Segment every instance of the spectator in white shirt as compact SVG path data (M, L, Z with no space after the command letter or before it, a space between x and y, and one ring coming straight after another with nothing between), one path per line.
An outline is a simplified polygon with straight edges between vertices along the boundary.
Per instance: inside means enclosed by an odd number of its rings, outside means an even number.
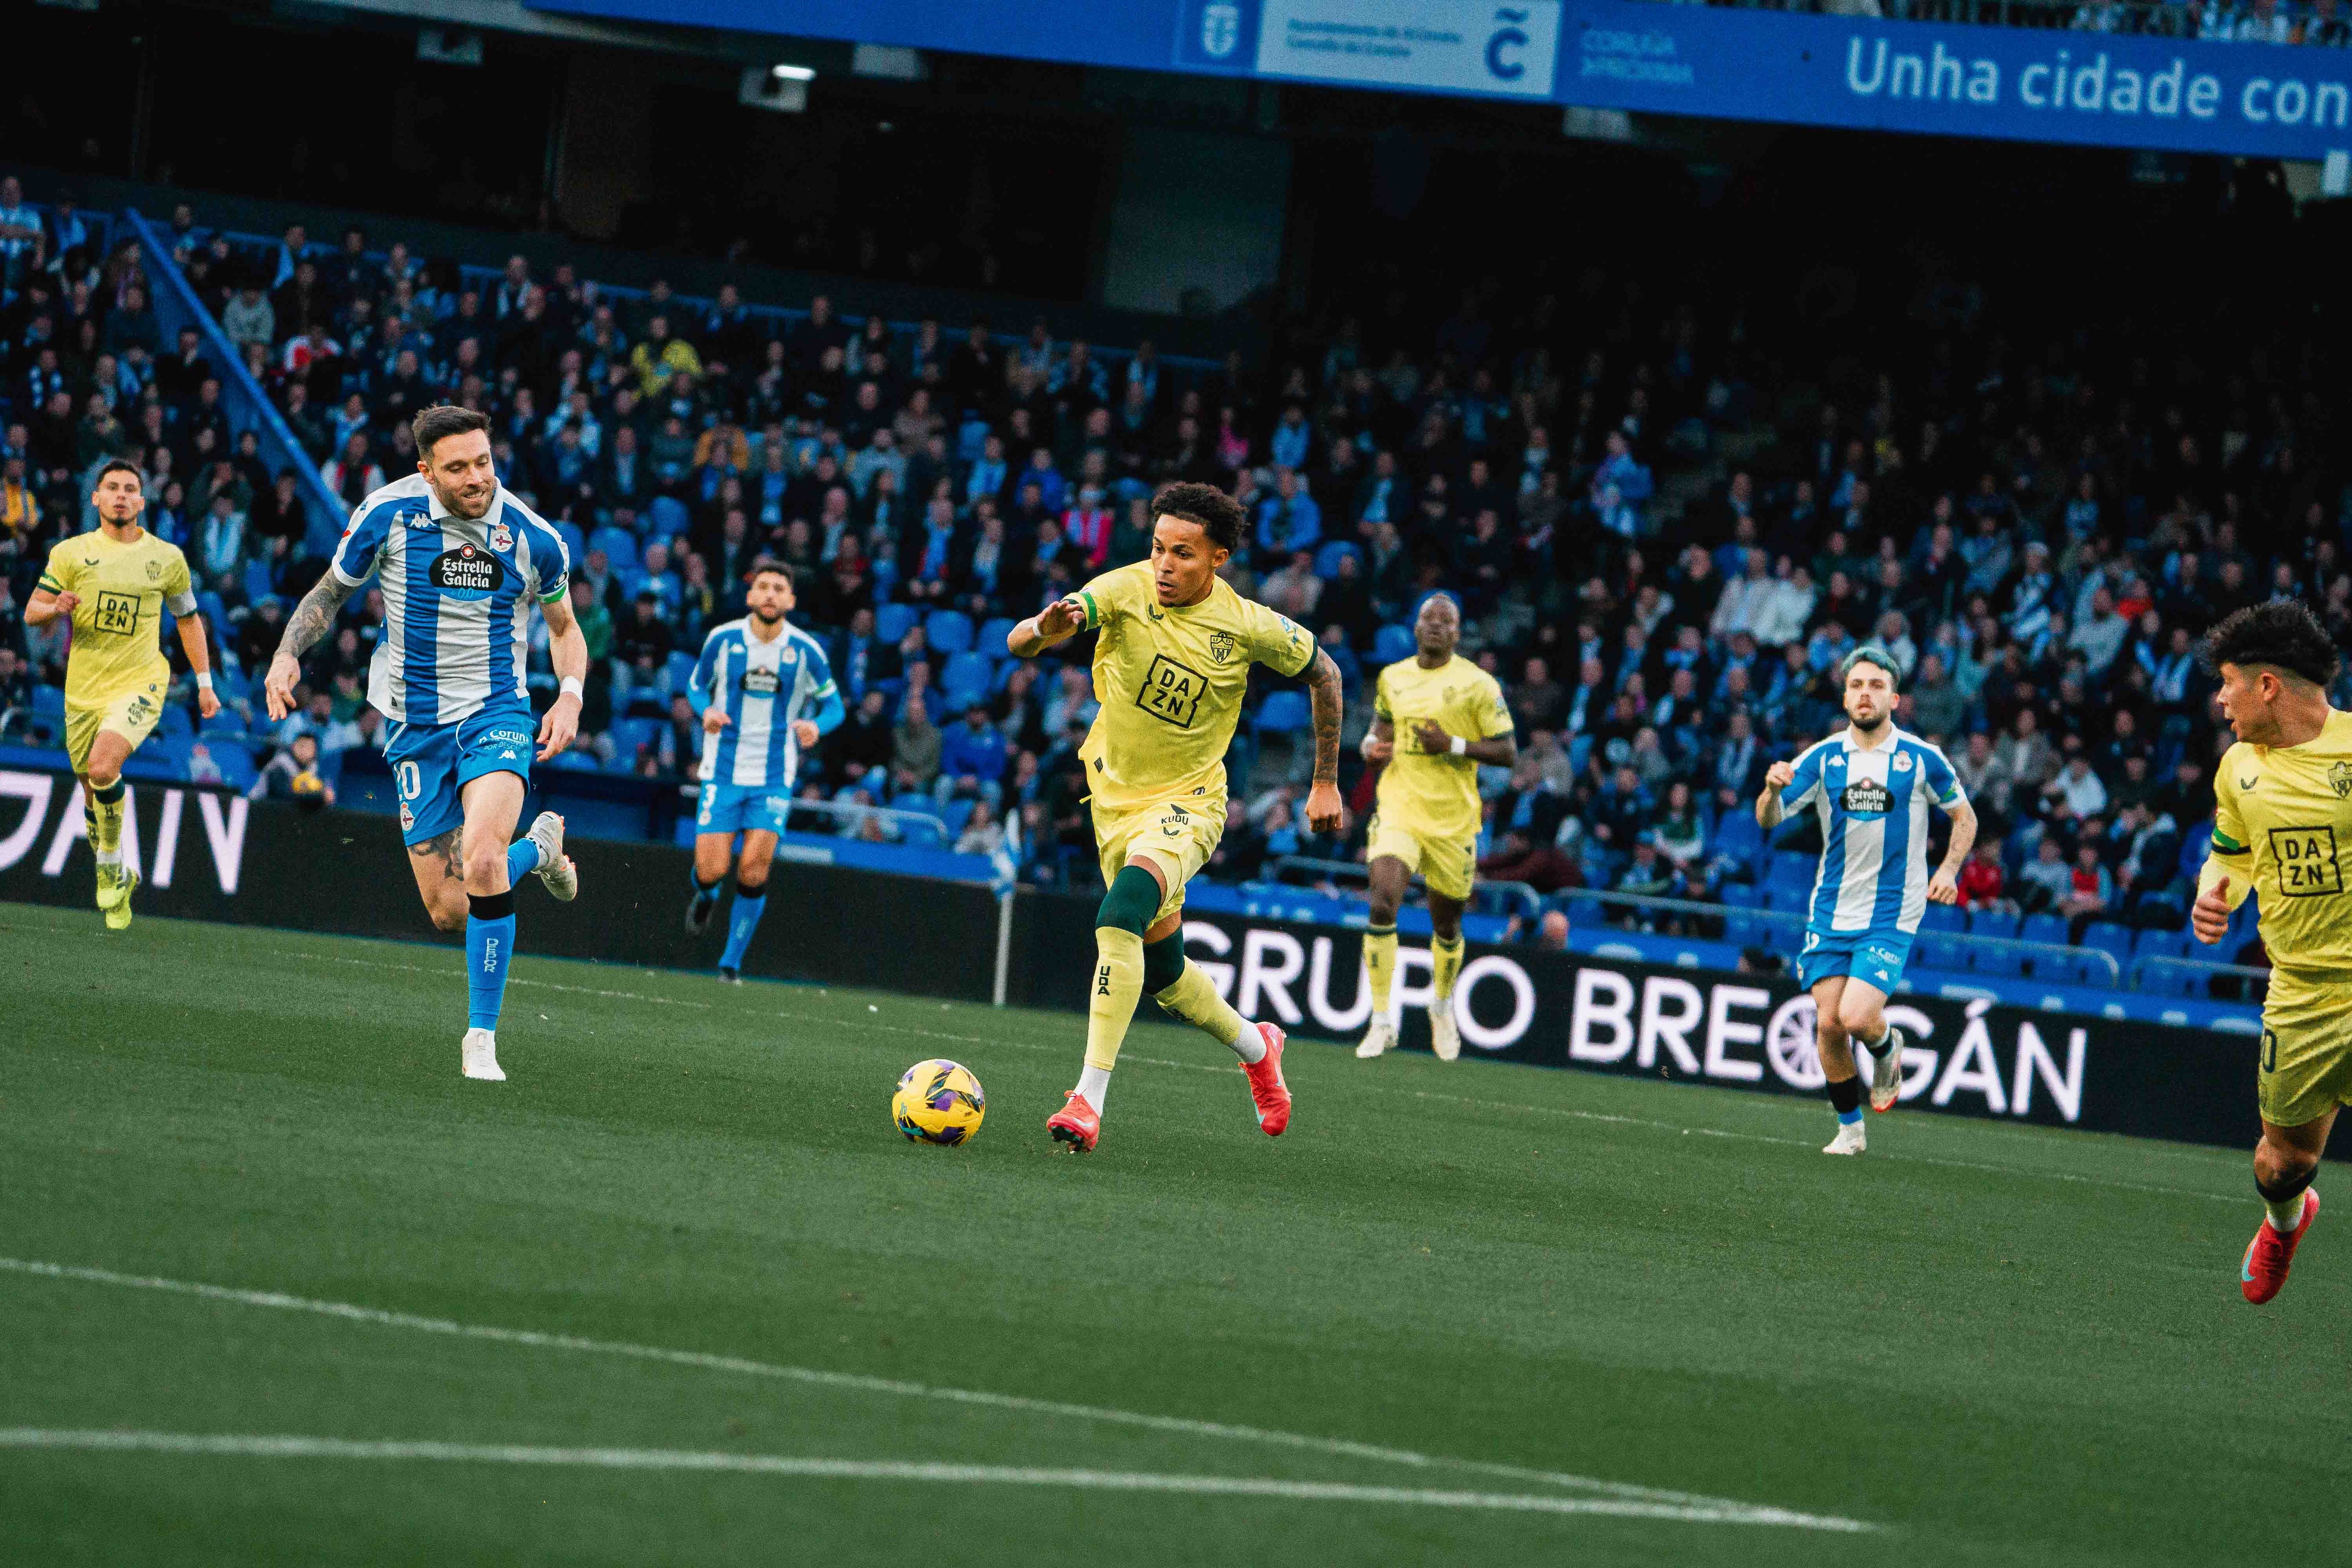
M2042 797L2054 804L2062 814L2079 820L2098 815L2105 809L2109 798L2104 784L2091 769L2088 758L2077 752L2057 775L2042 787Z

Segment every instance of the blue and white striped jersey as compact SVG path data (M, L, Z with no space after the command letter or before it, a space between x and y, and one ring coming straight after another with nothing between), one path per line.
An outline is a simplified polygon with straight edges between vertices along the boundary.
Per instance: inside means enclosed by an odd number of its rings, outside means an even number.
M1944 752L1922 739L1891 726L1888 740L1866 750L1854 745L1850 728L1815 744L1797 758L1791 783L1780 793L1783 811L1817 810L1825 845L1811 905L1807 929L1825 934L1884 931L1916 932L1926 905L1928 813L1930 803L1948 812L1965 802L1965 794Z
M824 647L813 636L786 623L772 642L754 635L749 617L722 624L710 630L688 686L688 699L698 715L719 701L730 722L715 734L706 732L698 776L701 781L789 791L795 780L800 753L792 723L803 718L816 722L822 733L841 720L842 705Z
M421 726L456 724L494 702L528 702L525 672L529 605L561 598L568 592L569 553L560 535L501 485L483 519L470 521L451 514L433 494L423 473L412 473L369 494L357 508L333 554L330 568L340 584L355 588L376 573L384 604L384 626L370 668L369 701L389 718Z

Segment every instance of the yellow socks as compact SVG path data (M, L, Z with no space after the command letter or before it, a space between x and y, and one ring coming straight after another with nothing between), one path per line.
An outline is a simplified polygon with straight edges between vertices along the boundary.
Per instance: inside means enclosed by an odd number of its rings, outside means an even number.
M1097 927L1097 962L1089 997L1086 1066L1107 1073L1112 1068L1142 991L1143 945L1140 936L1117 927Z
M1433 939L1431 949L1434 1003L1441 1005L1450 1000L1464 962L1465 942L1458 934L1454 940Z
M110 786L89 791L89 819L92 831L91 846L94 852L102 855L119 854L124 816L124 800L128 786L119 780Z
M1187 963L1177 981L1156 994L1155 1001L1169 1015L1204 1031L1249 1062L1263 1058L1265 1043L1219 992L1200 967Z
M1362 959L1370 987L1372 1013L1375 1017L1385 1017L1389 1014L1396 966L1397 939L1395 928L1391 925L1368 927L1362 944Z

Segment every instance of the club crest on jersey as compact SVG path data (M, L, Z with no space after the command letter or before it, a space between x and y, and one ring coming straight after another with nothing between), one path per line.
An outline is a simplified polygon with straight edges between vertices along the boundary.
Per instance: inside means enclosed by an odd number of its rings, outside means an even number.
M1208 642L1209 651L1213 660L1221 665L1227 662L1233 654L1235 645L1235 638L1229 631L1218 630L1211 634Z
M502 521L491 524L487 533L490 549L501 552L509 552L513 545L513 535L508 525Z
M1898 752L1892 761L1891 767L1895 772L1909 772L1914 764L1908 753Z
M2330 764L2326 776L2331 790L2339 800L2352 797L2352 762L2339 760Z
M162 574L163 567L162 561L151 560L145 565L146 574L150 582L159 581Z

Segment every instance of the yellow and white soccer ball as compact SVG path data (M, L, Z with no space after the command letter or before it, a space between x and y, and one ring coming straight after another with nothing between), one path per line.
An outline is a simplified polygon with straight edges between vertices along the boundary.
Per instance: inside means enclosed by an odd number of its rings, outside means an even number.
M977 1078L967 1068L950 1059L936 1058L916 1063L900 1078L891 1109L897 1127L908 1139L950 1146L967 1142L980 1129L985 1111L984 1095Z

